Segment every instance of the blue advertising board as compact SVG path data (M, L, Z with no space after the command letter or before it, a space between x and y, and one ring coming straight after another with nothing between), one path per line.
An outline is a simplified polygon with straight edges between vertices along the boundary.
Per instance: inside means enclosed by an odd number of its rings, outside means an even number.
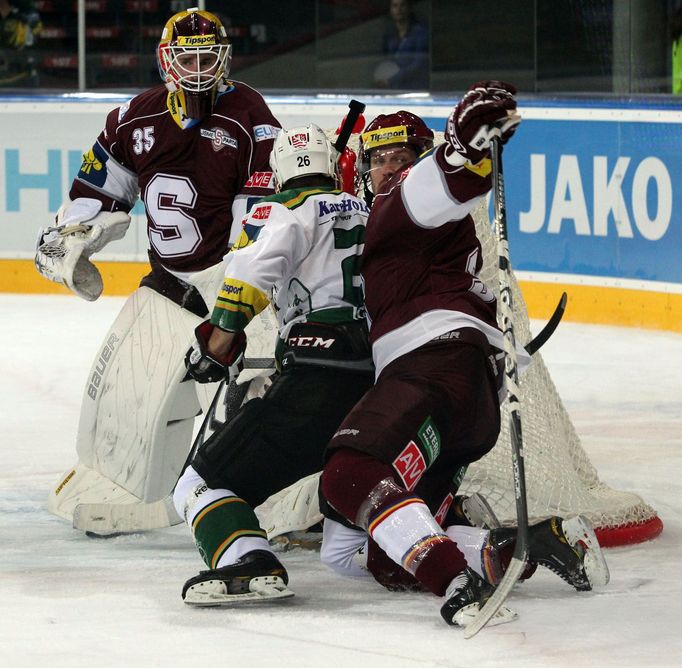
M682 105L679 110L624 109L601 104L598 108L582 107L556 109L537 107L522 110L524 120L504 152L507 215L512 261L517 271L571 274L610 279L682 284ZM428 118L431 128L443 129L445 118Z
M682 293L682 203L679 198L682 176L682 100L620 101L563 101L535 98L519 103L524 120L504 152L508 219L512 261L515 271L532 273L535 281L551 274L555 282L570 276L590 277L606 287L621 280L630 288ZM49 224L67 192L83 151L89 147L99 132L107 111L126 99L122 97L74 99L67 97L0 98L0 119L7 130L0 137L0 256L31 258L37 226ZM347 99L316 97L290 99L273 96L267 99L285 126L313 121L325 127L335 127L347 108ZM433 129L442 130L455 99L422 99L388 97L368 99L366 118L405 107L422 116ZM145 259L146 238L143 221L126 239L111 245L111 259ZM139 205L134 212L141 218L142 209Z

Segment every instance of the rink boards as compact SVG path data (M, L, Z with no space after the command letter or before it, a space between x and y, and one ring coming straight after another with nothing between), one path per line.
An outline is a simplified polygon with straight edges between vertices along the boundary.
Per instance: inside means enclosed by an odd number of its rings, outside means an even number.
M680 197L682 170L682 102L661 101L637 102L542 100L521 100L523 122L504 154L511 256L532 317L547 317L564 289L570 294L566 318L577 321L637 326L682 331L682 204ZM125 101L126 96L74 96L0 99L0 277L0 292L46 292L63 290L38 276L31 262L38 227L50 224L81 162L81 156L99 134L106 112ZM125 239L110 245L97 259L105 279L105 294L129 294L144 273L147 243L141 203L137 203L133 225ZM267 97L270 106L286 128L312 121L326 128L336 127L345 111L348 99L331 96ZM394 98L355 95L367 104L366 118L404 108L422 116L434 130L442 130L449 110L456 100L438 100L417 96Z

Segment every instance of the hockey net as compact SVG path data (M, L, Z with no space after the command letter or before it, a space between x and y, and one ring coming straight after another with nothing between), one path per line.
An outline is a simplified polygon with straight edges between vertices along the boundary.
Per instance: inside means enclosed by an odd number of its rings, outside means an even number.
M520 398L529 519L533 523L551 515L568 516L578 513L585 514L593 522L601 546L613 546L637 543L654 538L661 532L663 526L655 510L635 493L616 490L601 482L583 447L540 353L536 353L531 364L520 379ZM502 406L501 431L496 447L486 456L470 466L459 491L464 494L480 493L486 498L505 525L515 523L516 513L511 454L509 407L507 401ZM483 203L474 211L477 232L483 251L483 266L480 277L499 297L497 244L486 207ZM514 325L517 342L527 343L532 337L527 309L515 277L511 281L514 310ZM351 148L357 149L357 134L349 142ZM327 133L334 141L334 132Z

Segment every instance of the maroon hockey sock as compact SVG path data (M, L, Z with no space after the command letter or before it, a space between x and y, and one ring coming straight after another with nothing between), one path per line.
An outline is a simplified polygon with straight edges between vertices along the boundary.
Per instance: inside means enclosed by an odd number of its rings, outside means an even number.
M430 549L428 555L419 566L414 575L425 587L438 596L443 596L449 584L467 565L463 555L454 542L448 541L437 544Z
M367 551L367 568L373 576L375 580L387 589L393 591L425 591L424 587L412 574L407 571L400 565L396 563L370 538L368 542Z
M366 512L368 499L376 496L377 505L369 511L369 518L379 518L392 507L398 507L411 500L423 504L422 500L395 484L389 485L383 484L387 479L394 481L393 468L363 453L347 448L341 448L334 453L325 467L321 482L323 492L327 500L335 509L352 522L362 527L362 521L358 516L361 509ZM442 596L452 579L467 566L464 556L453 542L444 536L435 540L429 539L429 544L420 554L416 552L415 560L421 561L414 572L416 579L436 595ZM382 490L381 495L375 495L378 489Z

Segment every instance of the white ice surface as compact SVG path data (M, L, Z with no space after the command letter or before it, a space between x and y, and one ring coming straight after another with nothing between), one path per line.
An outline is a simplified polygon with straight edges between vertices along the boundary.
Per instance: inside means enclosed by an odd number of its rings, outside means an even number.
M514 591L509 603L521 615L515 623L484 629L475 639L465 641L460 631L445 625L438 614L440 600L427 594L389 593L372 581L342 580L318 564L317 553L296 550L282 554L296 598L270 606L233 609L189 609L179 598L183 582L204 567L185 527L105 540L89 539L44 510L48 490L75 459L74 443L81 395L89 365L123 300L106 297L91 305L72 297L0 295L0 666L106 667L131 666L264 666L388 668L444 666L488 667L585 666L682 666L682 484L682 335L563 323L543 353L591 459L608 484L638 492L659 511L666 528L655 542L607 551L612 581L603 591L580 594L546 571Z

